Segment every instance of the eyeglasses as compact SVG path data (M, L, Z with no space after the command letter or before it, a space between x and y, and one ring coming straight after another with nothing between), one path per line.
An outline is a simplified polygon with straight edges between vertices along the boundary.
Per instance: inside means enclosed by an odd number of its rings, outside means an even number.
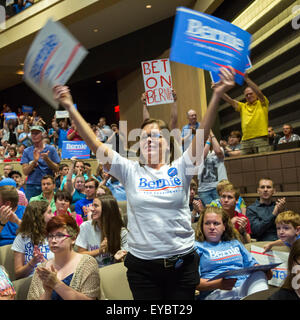
M157 139L162 138L162 134L159 132L152 132L149 134L142 134L140 137L141 140L147 140L149 136L152 140L159 140Z
M52 240L60 241L64 238L66 237L67 238L71 238L71 236L67 234L57 233L58 234L53 235L55 234L49 234L47 237L48 241L54 241Z
M94 189L96 187L94 186L85 186L86 189Z

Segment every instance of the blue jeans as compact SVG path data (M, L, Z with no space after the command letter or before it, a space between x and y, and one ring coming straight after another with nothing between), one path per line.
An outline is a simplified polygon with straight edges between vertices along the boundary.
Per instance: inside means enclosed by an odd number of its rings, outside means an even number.
M218 198L219 198L219 196L217 192L216 188L203 192L199 192L198 194L200 198L204 205L205 207L208 203L208 205L214 200Z
M32 197L39 195L42 193L42 190L40 185L27 184L25 190L25 195L28 201L29 202Z

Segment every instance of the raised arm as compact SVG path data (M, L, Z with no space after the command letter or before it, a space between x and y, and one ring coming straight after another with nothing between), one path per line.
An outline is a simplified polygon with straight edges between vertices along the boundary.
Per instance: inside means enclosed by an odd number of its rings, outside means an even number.
M106 170L110 170L110 166L113 156L113 151L108 147L104 144L99 141L93 131L88 124L74 106L71 94L68 87L64 86L57 86L53 88L54 92L54 97L69 113L71 119L73 120L79 134L87 144L94 154L97 154L97 158L101 164L105 166Z
M208 107L206 112L201 122L200 129L204 130L203 136L204 135L203 140L204 144L206 142L210 133L211 127L213 126L217 113L217 109L219 105L219 102L224 93L234 86L234 70L230 66L230 69L222 68L220 70L221 74L220 76L221 80L217 83L219 84L214 86L214 91ZM198 150L203 150L203 145L198 140L198 146L195 135L191 144L188 149L189 154L190 158L195 164L196 152L196 148L201 148Z
M170 116L169 129L172 130L177 128L178 126L178 115L177 98L176 91L173 89L172 88L172 93L174 101L171 106L171 112Z
M250 79L247 73L245 73L244 79L248 86L252 88L252 89L256 94L258 98L261 102L264 102L265 100L264 96L262 92L258 86Z
M237 111L238 105L238 101L231 98L228 94L224 93L222 97L224 101L225 100L228 103Z

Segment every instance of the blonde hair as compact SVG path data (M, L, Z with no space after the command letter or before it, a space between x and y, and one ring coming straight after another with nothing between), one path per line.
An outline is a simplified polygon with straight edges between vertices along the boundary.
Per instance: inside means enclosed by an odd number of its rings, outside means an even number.
M291 225L295 228L299 226L300 226L300 214L289 210L290 211L286 211L279 213L275 220L276 225L277 224L281 223L288 224L293 224Z
M233 193L236 200L238 200L240 195L240 192L238 188L236 188L231 184L226 184L228 185L224 185L220 192L220 197L222 193L227 192L231 192Z
M219 195L220 195L220 193L224 187L224 186L232 184L228 181L230 180L225 179L221 179L223 180L219 180L221 181L217 184L216 189Z

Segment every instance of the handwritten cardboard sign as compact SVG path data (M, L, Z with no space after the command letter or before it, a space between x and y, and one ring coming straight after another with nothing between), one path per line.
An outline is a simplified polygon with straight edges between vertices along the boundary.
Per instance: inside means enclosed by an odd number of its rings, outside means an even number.
M58 22L55 22L50 19L40 31L34 40L26 56L24 67L24 80L31 88L51 105L54 109L58 109L58 104L53 98L53 87L56 85L64 85L68 80L87 54L87 50L82 47L82 46L64 26Z
M174 101L172 93L172 83L170 67L169 59L161 59L157 60L147 61L142 62L142 69L145 89L147 106L151 106L161 104L173 103Z

